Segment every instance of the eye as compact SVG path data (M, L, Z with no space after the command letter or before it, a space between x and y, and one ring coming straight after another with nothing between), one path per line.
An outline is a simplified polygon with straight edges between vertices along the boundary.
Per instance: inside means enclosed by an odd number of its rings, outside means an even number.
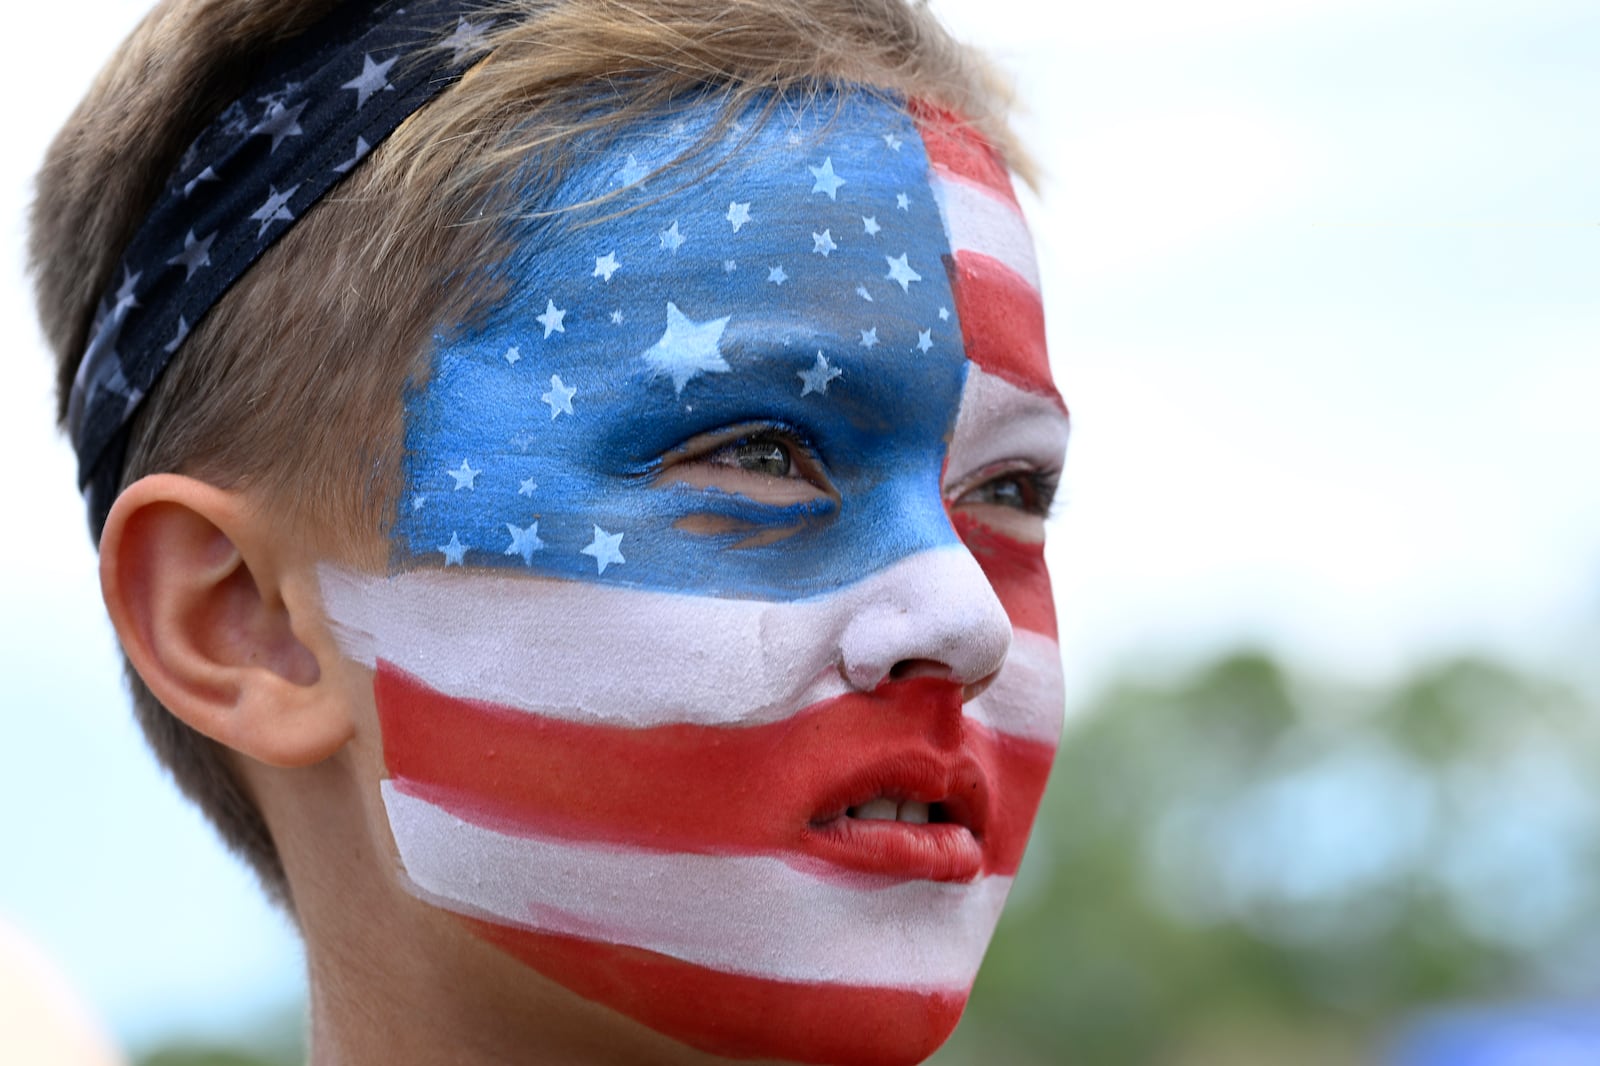
M673 483L718 490L775 506L787 506L828 498L837 499L837 494L817 453L801 435L787 427L757 424L729 427L696 436L666 456L657 483Z
M958 504L979 504L1003 507L1043 518L1048 517L1057 487L1057 477L1039 471L1024 469L995 476L965 491L957 500Z
M790 477L795 465L789 446L786 442L770 437L756 437L745 439L723 447L703 460L712 465L735 466L742 470L774 478L785 478Z
M951 488L949 494L951 509L968 513L1000 532L1029 542L1043 540L1044 522L1049 516L1059 483L1059 471L1041 469L1025 461L1013 461L991 465L977 472Z

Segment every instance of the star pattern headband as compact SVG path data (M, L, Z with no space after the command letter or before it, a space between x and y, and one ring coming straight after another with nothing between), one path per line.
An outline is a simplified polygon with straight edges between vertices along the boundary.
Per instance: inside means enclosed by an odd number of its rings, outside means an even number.
M194 327L267 249L408 117L456 80L485 51L488 0L359 0L345 4L270 58L251 89L230 104L187 148L170 181L132 239L100 303L70 396L67 427L79 460L79 479L97 540L119 487L130 420Z

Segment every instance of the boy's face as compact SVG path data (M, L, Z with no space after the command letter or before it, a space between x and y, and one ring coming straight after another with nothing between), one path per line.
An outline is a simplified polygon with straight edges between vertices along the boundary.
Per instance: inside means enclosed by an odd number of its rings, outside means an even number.
M561 203L617 193L602 205L527 224L502 273L508 292L483 323L437 340L430 378L407 398L406 485L391 538L395 567L383 578L325 569L326 603L352 658L371 665L386 774L380 793L407 888L544 975L688 1045L719 1054L818 1062L911 1062L927 1056L955 1025L1025 845L1061 726L1061 680L1041 525L1065 447L1066 416L1049 378L1031 248L1004 174L972 135L863 97L734 125L712 159L648 177L700 135L710 111L639 124L622 143L590 157L562 188Z

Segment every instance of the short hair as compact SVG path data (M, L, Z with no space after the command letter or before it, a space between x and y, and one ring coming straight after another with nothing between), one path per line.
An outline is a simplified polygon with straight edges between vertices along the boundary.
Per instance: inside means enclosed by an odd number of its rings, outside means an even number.
M329 559L376 568L388 559L376 532L390 526L400 489L404 390L426 377L430 335L442 323L465 323L492 298L482 282L501 248L497 192L516 186L517 205L526 205L526 175L547 175L549 185L575 162L570 151L580 134L604 135L674 102L718 96L728 117L763 94L777 95L859 84L961 114L1025 177L1029 167L1004 123L1010 95L980 58L952 40L922 3L911 0L505 0L494 7L486 56L464 79L414 115L266 253L194 329L131 423L122 487L150 473L177 472L261 494ZM38 177L29 253L41 321L58 363L59 415L63 418L97 302L127 245L192 139L249 85L249 72L276 48L339 6L338 0L162 0L115 54L55 140ZM159 760L277 900L293 911L289 887L268 826L232 772L223 748L166 711L130 667L127 672L137 719Z

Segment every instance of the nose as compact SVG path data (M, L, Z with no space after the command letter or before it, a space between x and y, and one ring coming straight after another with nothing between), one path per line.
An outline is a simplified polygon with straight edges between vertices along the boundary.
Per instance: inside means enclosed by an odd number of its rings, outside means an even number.
M970 687L992 676L1004 663L1013 635L1009 618L976 560L964 547L953 545L922 551L864 582L840 641L841 662L846 681L858 691L870 691L886 680L934 673Z

